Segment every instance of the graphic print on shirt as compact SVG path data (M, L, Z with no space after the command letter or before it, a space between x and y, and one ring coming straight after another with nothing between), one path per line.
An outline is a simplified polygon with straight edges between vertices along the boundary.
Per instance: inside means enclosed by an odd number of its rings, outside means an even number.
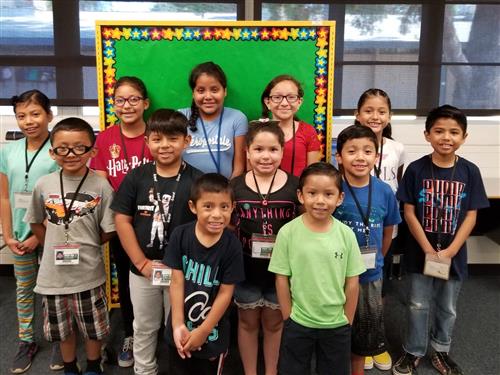
M148 162L148 160L146 157L141 161L139 156L133 155L130 158L130 167L125 157L126 156L121 157L122 148L119 144L113 143L109 148L109 152L111 157L108 161L107 172L110 177L116 177L118 173L127 174L129 170L137 167Z
M153 216L151 231L150 241L147 247L153 247L154 241L157 237L160 244L160 248L162 248L164 244L164 224L162 219L162 215L160 209L159 203L163 204L163 211L166 215L169 211L169 206L171 198L171 195L167 194L163 194L161 198L161 202L158 202L153 188L149 188L149 201L154 205L150 206L140 206L142 209L147 208L150 213L152 212L152 218Z
M73 202L68 220L71 223L88 214L91 214L98 205L102 198L101 195L90 193L78 193ZM55 193L53 194L49 194L44 203L48 217L48 221L57 225L64 225L65 209L61 198L61 194ZM65 196L65 201L66 207L69 207L74 197L74 192L68 192Z
M184 151L189 154L202 153L208 153L209 151L206 138L202 135L203 136L197 136L193 135L191 140L190 147ZM220 142L220 151L223 152L231 149L232 145L231 139L224 135L221 135ZM211 150L217 152L218 148L218 141L217 136L213 136L208 138L208 142Z
M422 224L425 232L437 233L440 225L441 233L446 234L454 235L457 227L458 220L462 199L464 197L465 183L458 181L440 180L424 179L419 201L423 204L423 213ZM440 215L442 220L437 220Z

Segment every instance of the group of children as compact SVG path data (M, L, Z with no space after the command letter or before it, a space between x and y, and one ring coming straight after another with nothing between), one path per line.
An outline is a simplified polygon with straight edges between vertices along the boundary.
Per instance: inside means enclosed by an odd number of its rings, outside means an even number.
M164 323L171 374L221 374L230 339L229 308L233 300L238 310L238 344L245 375L257 374L259 335L261 329L266 374L309 374L314 351L317 374L360 374L374 365L398 375L412 374L427 351L430 307L438 305L431 332L432 364L442 375L461 374L460 368L448 356L458 293L467 268L465 242L475 223L477 210L488 205L478 168L455 153L467 136L465 115L453 106L442 106L429 113L424 134L434 152L410 164L402 178L404 146L392 140L390 132L391 104L385 91L370 88L361 96L356 113L356 123L338 134L336 158L340 169L319 161L320 145L313 128L295 117L305 95L298 81L288 75L278 76L267 85L261 99L265 119L249 122L241 112L224 106L227 83L223 70L211 61L195 66L188 81L193 91L192 107L182 110L158 109L144 122L144 111L150 106L146 88L137 77L122 77L115 86L114 106L121 123L100 133L96 140L91 126L79 118L65 118L47 132L52 116L47 98L35 89L13 99L14 111L25 138L2 148L0 170L3 234L15 257L20 345L11 372L26 372L37 349L33 339L33 290L43 296L44 336L54 343L54 370L64 368L65 374L81 374L76 355L75 322L85 341L87 363L84 375L101 374L101 343L110 331L104 286L105 276L101 245L108 240L118 271L125 340L118 359L120 366L134 366L135 374L158 374L156 353L159 330ZM384 259L401 220L397 198L404 206L404 215L414 239L405 252L410 279L409 320L403 355L393 366L385 341L382 293ZM37 250L42 254L37 278ZM25 172L19 166L24 154Z

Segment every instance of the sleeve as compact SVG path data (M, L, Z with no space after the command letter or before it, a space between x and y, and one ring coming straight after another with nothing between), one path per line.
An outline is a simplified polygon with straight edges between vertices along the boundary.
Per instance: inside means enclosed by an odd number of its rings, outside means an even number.
M182 227L177 227L171 234L169 240L165 253L163 260L164 264L173 269L179 270L183 270L182 259L182 251L181 242L183 231Z
M349 229L346 232L345 238L348 249L348 257L346 271L346 277L351 277L359 275L365 272L366 268L360 252L359 246L355 235L353 231Z
M102 171L106 171L106 164L104 148L104 136L105 136L104 132L101 132L97 137L95 144L95 148L98 150L97 155L93 158L91 160L89 166L92 169Z
M399 224L402 220L401 219L398 203L396 198L393 193L391 188L387 184L383 186L389 189L385 189L385 193L387 204L387 214L384 220L384 227L395 225Z
M416 204L415 199L413 195L413 191L416 177L415 174L414 162L408 166L408 167L403 175L398 188L396 195L397 199L403 203L407 203L415 205Z
M43 197L42 190L40 186L40 179L36 184L32 192L31 203L26 212L24 219L25 222L28 223L38 224L43 222L46 216L45 205Z
M398 168L404 165L405 164L406 156L406 152L403 144L397 141L399 158L398 164Z
M242 136L247 134L248 130L248 121L246 116L241 111L237 111L237 114L233 124L234 128L234 137Z
M281 228L277 235L276 241L273 250L271 258L269 265L268 270L273 273L287 276L291 276L291 268L289 262L289 226L288 224Z
M130 216L134 216L136 209L137 185L135 177L136 173L133 173L137 170L133 170L126 175L117 192L112 202L111 207L112 210L119 213Z
M483 208L489 207L489 203L485 189L482 177L479 169L476 165L472 164L471 176L470 181L471 186L470 191L470 197L468 206L466 210L475 210Z
M242 245L238 240L234 234L230 234L228 244L230 247L229 251L225 252L227 255L223 261L222 266L223 269L220 281L223 284L235 284L244 280L245 278L244 274L243 257Z
M104 178L98 177L103 180L102 199L101 205L99 223L100 221L100 226L103 232L106 233L114 232L115 230L114 213L110 206L113 199L114 192L108 182Z
M311 125L304 123L304 131L306 140L307 148L307 152L315 151L319 151L321 148L321 144L319 140L318 135L314 127Z

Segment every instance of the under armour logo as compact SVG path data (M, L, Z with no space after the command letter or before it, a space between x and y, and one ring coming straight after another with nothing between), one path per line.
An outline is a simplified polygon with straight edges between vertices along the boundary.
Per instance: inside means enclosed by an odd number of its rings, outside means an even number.
M334 253L335 259L343 259L343 253L340 253L335 251Z

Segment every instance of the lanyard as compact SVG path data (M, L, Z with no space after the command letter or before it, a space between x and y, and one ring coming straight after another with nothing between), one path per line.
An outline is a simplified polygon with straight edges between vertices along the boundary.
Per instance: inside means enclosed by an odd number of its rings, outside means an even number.
M442 222L443 216L445 209L444 204L445 206L444 197L450 195L450 191L456 168L457 161L458 157L455 157L453 167L450 178L448 182L447 190L443 194L443 199L440 203L436 196L437 195L438 185L437 186L438 181L435 178L434 173L434 169L432 159L432 155L429 155L431 168L432 185L434 194L434 203L437 207L437 250L440 251L442 246L441 242L442 228L443 224Z
M26 137L25 140L25 166L24 185L24 191L27 192L29 171L35 160L38 155L50 138L50 132L49 134L42 144L37 150L30 162L28 164L28 141Z
M290 173L294 176L295 155L296 141L296 137L295 132L296 134L295 120L293 120L292 130L293 134L293 138L292 136L293 141L292 152L291 171ZM307 155L306 158L307 160Z
M78 195L81 188L89 173L89 169L87 166L85 174L79 183L75 191L68 207L66 205L64 189L63 184L63 172L61 168L60 173L60 183L61 197L64 210L64 215L63 222L65 227L66 243L68 242L69 220L71 212L71 209L75 200Z
M186 163L183 161L180 167L176 178L175 183L168 206L168 210L169 211L165 212L160 191L158 184L158 177L156 171L156 165L154 162L151 164L153 169L152 173L153 175L153 185L154 193L156 196L158 207L161 215L161 219L164 225L164 238L166 238L168 234L168 228L171 221L171 212L172 212L178 186L182 174L186 167ZM162 248L164 244L160 243L160 248Z
M131 170L132 168L132 162L130 161L129 160L124 137L121 126L119 126L120 136L122 147L125 158L127 165ZM145 141L143 141L142 146L141 157L139 161L139 163L142 163L144 159L145 151Z
M366 246L369 247L370 232L369 221L370 216L371 212L372 186L372 181L370 176L369 184L368 201L368 205L366 215L363 213L362 208L356 196L354 191L348 181L344 175L344 180L355 202L358 211L363 220L364 225L365 227L364 231L366 242Z
M267 194L264 197L262 194L259 187L255 174L253 169L252 168L252 173L254 181L258 194L260 197L262 206L266 206L268 205L268 201L271 193L272 187L274 183L275 177L277 173L278 169L275 172L272 178Z
M221 128L224 111L224 109L222 109L219 120L218 127L217 148L217 160L215 157L210 146L209 140L205 125L201 116L200 115L199 119L201 123L204 134L205 139L207 143L207 147L211 157L216 167L217 171L217 173L220 173L220 144Z
M374 166L375 174L377 178L380 178L381 171L381 167L383 155L383 149L384 141L382 137L382 141L380 147L379 160L378 167L376 166Z

